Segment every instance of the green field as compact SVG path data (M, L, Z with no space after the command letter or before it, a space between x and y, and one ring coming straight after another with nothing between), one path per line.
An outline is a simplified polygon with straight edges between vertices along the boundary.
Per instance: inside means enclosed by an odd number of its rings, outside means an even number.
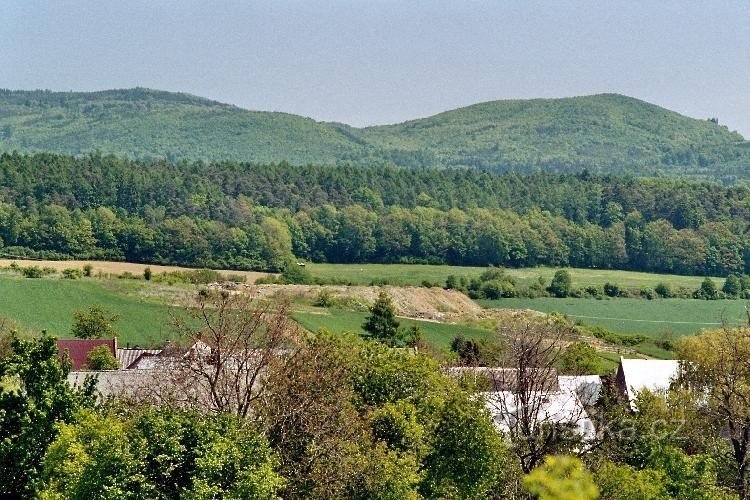
M689 299L660 299L651 301L639 299L613 299L609 300L541 298L533 299L510 298L497 300L478 300L482 306L492 308L531 309L544 312L558 312L567 315L570 319L591 326L600 326L619 333L640 333L656 338L666 332L682 335L695 334L702 330L720 328L724 321L729 327L748 323L745 308L745 301L735 300L723 300L709 301Z
M145 300L133 294L127 293L128 282L103 282L91 280L29 279L11 276L0 276L0 316L15 321L21 328L38 332L44 330L58 337L68 337L71 328L74 312L97 303L121 317L115 326L120 335L119 340L120 345L131 344L148 345L152 343L161 343L168 336L169 307L156 301Z
M478 276L487 268L483 267L470 267L435 265L403 264L341 264L309 263L306 267L314 276L327 279L340 280L356 285L368 285L374 280L388 280L391 284L420 286L424 280L443 285L448 275L465 276L469 278ZM638 288L642 286L653 287L662 282L667 283L674 287L698 288L705 277L647 273L627 271L567 268L571 274L574 288L590 285L601 285L610 282L626 287ZM515 278L519 284L530 284L542 276L548 284L558 268L539 267L537 268L506 269L507 273ZM723 282L723 278L714 278L719 287Z
M337 309L320 309L308 311L300 311L293 313L292 317L308 330L317 331L321 328L325 328L335 333L344 332L364 333L361 327L369 313ZM448 347L452 339L459 334L472 338L491 338L493 334L488 330L461 325L404 319L400 319L401 326L406 327L417 325L428 342L438 347Z

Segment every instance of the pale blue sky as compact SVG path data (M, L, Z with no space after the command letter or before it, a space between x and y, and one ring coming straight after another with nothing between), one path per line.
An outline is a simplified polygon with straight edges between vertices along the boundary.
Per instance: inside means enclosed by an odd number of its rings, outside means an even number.
M398 122L481 101L510 98L552 97L614 92L635 96L697 118L717 116L722 123L750 138L750 2L644 2L572 1L536 2L525 0L483 2L359 1L251 1L165 0L3 0L0 4L0 87L16 89L93 90L139 86L192 93L252 109L282 111L358 125Z

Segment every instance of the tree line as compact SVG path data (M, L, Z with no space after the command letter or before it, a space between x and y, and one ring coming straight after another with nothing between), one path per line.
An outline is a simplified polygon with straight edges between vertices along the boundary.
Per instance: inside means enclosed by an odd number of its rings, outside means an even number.
M72 257L279 271L292 257L331 262L405 262L518 267L541 265L623 269L689 274L737 275L750 271L750 238L747 231L750 218L750 189L743 187L724 188L714 184L668 180L640 180L582 175L500 175L462 170L407 170L403 169L240 164L231 162L201 163L137 162L98 154L79 158L48 154L0 154L0 236L7 255L59 258Z

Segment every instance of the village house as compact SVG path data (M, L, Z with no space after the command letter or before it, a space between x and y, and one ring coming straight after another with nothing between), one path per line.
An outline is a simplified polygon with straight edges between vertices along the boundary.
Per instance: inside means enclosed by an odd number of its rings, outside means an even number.
M679 360L627 359L621 356L615 378L615 382L619 395L627 400L633 410L637 410L636 399L640 391L647 390L657 393L669 390L679 373Z

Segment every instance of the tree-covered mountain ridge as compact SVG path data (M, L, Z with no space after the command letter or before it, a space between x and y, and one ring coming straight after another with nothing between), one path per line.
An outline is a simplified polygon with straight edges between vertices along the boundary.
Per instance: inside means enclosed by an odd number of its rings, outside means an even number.
M616 94L608 94L554 99L504 100L481 103L398 124L359 128L337 123L321 122L288 113L252 111L183 93L137 88L94 92L68 92L0 90L0 150L29 152L50 151L75 155L95 151L142 159L165 158L175 161L185 159L224 160L330 165L391 165L407 167L465 167L497 171L533 171L570 172L585 169L599 174L707 178L727 183L750 180L750 141L714 121L693 119L637 99Z

